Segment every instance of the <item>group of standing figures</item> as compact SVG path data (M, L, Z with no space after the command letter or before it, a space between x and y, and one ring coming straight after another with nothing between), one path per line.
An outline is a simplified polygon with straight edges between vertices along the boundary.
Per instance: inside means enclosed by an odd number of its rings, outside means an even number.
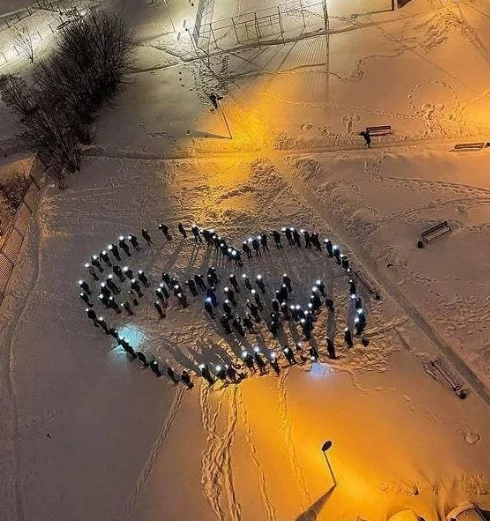
M286 272L275 291L260 273L252 281L245 272L238 278L232 272L227 278L227 282L220 277L215 267L209 267L206 274L197 273L182 283L168 273L163 272L156 288L151 289L149 279L143 270L135 271L128 266L118 264L142 250L137 237L133 234L118 237L118 244L111 243L98 254L94 254L85 266L87 272L98 287L95 291L85 280L78 281L80 289L79 296L86 305L86 314L95 327L112 336L132 360L137 360L150 369L159 377L165 373L176 383L180 381L190 389L193 385L189 372L183 369L179 376L170 365L163 366L157 359L149 360L143 352L135 350L123 336L93 309L96 302L118 314L124 311L132 316L146 292L154 295L153 306L160 319L165 318L169 300L174 298L183 309L189 305L188 291L191 297L202 298L204 310L212 321L217 321L224 335L235 335L242 338L259 334L263 323L282 347L279 352L265 347L263 352L256 344L250 350L242 348L241 357L248 372L265 374L269 365L277 375L281 369L277 358L283 355L289 366L299 362L316 361L321 357L315 342L304 347L302 342L296 342L294 348L289 347L282 327L287 322L299 337L298 328L306 342L310 341L319 315L325 305L327 313L334 313L334 301L327 293L323 280L315 280L308 303L304 307L294 302L293 282ZM322 250L341 267L348 277L348 291L355 304L354 332L346 326L344 332L344 343L349 348L354 347L354 335L362 337L366 324L366 315L361 298L357 293L348 258L328 238L321 242L317 233L288 227L261 234L244 241L240 250L230 244L213 230L201 229L195 224L188 230L180 222L177 229L184 240L190 235L196 244L206 244L232 265L243 266L242 251L249 260L269 251L269 236L278 250L283 249L283 236L290 247ZM217 379L227 383L236 383L246 376L240 370L241 366L221 361L217 363L202 363L196 367L196 372L212 385ZM336 359L335 342L326 335L326 351L329 358ZM167 225L161 223L158 227L165 241L172 241L173 237ZM150 246L154 243L149 229L143 228L141 232L142 239ZM244 295L242 314L236 312L240 295ZM361 337L362 344L367 347L369 340Z

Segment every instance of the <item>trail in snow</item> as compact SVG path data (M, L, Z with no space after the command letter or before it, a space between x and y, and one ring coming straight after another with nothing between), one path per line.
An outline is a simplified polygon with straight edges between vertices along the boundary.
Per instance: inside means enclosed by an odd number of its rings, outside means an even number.
M125 520L129 519L130 513L139 493L144 485L158 457L160 452L164 446L168 435L172 427L180 407L185 390L184 386L180 386L176 391L172 404L150 454L144 465L143 469L136 482L132 492L126 503L124 518Z
M231 449L236 431L237 419L237 386L226 389L221 389L222 394L229 394L229 399L225 407L229 407L224 429L220 433L220 428L221 412L225 396L218 397L216 405L213 407L209 385L202 383L200 391L201 421L203 428L207 434L207 446L202 456L201 470L202 474L201 478L204 488L203 492L210 504L212 511L216 514L218 521L240 521L242 517L241 507L236 494L233 477L233 471L231 463Z
M259 474L260 495L266 510L268 521L277 521L277 514L274 506L272 502L268 491L266 478L264 470L259 458L257 450L252 437L251 427L248 418L247 410L243 402L243 400L241 388L239 388L237 394L237 401L243 420L243 424L245 429L245 433L247 444L250 450L250 454L253 462Z

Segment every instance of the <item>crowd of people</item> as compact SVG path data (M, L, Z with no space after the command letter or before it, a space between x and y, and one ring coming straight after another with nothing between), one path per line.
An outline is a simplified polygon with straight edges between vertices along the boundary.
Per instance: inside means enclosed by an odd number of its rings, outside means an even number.
M132 234L118 237L117 244L112 243L98 254L94 254L84 267L97 289L92 288L86 280L79 280L79 297L84 302L87 317L96 328L113 337L130 358L149 368L159 377L166 373L173 382L180 382L189 388L193 387L190 373L184 369L179 374L168 364L164 366L155 358L150 359L141 351L135 350L126 339L99 314L94 309L98 303L116 314L124 312L133 315L145 293L149 293L155 312L161 319L165 318L169 300L174 299L183 308L189 307L189 298L202 298L203 309L224 335L245 339L247 335L256 335L264 325L281 346L280 353L272 349L261 350L256 344L252 351L242 347L241 357L244 364L201 362L195 372L212 385L217 379L227 383L236 383L245 377L244 368L249 372L264 374L269 366L278 375L281 369L277 358L282 356L289 365L319 360L320 354L315 342L310 342L319 315L325 306L327 313L334 313L334 302L321 279L314 282L307 305L303 307L295 302L293 280L285 272L276 289L259 274L252 279L244 272L238 279L234 272L225 277L212 265L205 274L197 273L183 282L164 271L157 286L151 290L149 278L143 270L134 270L122 263L142 250L138 237ZM191 238L194 242L215 249L218 255L228 260L230 265L243 266L242 253L250 260L269 251L269 237L277 250L283 249L283 238L291 248L303 248L323 251L343 269L348 279L348 293L355 306L354 332L346 326L343 339L348 348L354 347L354 336L361 337L362 345L367 346L369 342L363 335L366 324L366 314L361 298L358 294L347 256L341 253L339 247L327 239L321 241L317 233L289 227L252 237L242 243L241 248L235 247L213 230L201 229L195 224L188 229L180 222L177 229L183 239ZM286 323L300 331L305 342L296 342L294 348L288 345L282 327ZM326 335L326 353L329 358L336 359L335 341ZM160 224L158 228L164 241L172 241L173 237L168 225ZM150 230L142 228L141 238L150 246L154 243ZM242 310L238 313L240 297Z

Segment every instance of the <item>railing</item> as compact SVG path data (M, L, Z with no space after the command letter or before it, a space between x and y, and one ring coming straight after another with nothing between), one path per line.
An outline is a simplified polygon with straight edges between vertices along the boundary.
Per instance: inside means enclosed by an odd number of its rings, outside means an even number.
M0 249L0 306L4 298L9 282L16 263L25 237L27 232L32 215L38 202L40 192L42 176L45 170L38 158L36 157L28 174L29 182L21 203L7 232Z

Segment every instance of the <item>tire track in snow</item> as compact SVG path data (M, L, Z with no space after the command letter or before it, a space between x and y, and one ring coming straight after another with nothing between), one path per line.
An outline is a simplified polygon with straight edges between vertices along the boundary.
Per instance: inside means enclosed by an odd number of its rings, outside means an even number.
M204 429L207 433L207 447L202 456L202 472L201 481L204 487L203 491L219 521L241 521L242 517L240 504L237 499L233 478L231 459L231 449L236 429L237 413L236 386L230 389L229 409L226 426L223 433L218 433L220 416L223 400L218 400L216 408L213 412L209 398L210 394L210 388L203 384L200 391L201 421ZM223 504L227 499L227 509Z
M289 371L285 368L281 373L278 379L278 386L280 402L279 405L280 420L286 446L286 450L289 455L290 463L297 485L300 490L302 498L302 510L306 511L312 506L312 499L307 489L301 469L300 462L296 452L295 446L292 437L292 425L289 413L287 392L285 382ZM312 520L316 520L316 512Z
M254 463L259 473L260 494L266 509L268 521L277 521L277 514L267 491L265 473L258 457L256 446L253 442L251 432L251 428L248 419L247 411L243 403L241 388L239 388L237 392L237 401L242 415L245 428L245 434L247 443L250 448L252 460Z
M184 392L184 387L180 385L176 392L170 409L167 415L161 430L158 436L151 452L140 475L137 480L132 493L126 504L124 518L126 520L128 519L133 506L138 495L145 483L151 471L160 451L164 445L181 404Z

